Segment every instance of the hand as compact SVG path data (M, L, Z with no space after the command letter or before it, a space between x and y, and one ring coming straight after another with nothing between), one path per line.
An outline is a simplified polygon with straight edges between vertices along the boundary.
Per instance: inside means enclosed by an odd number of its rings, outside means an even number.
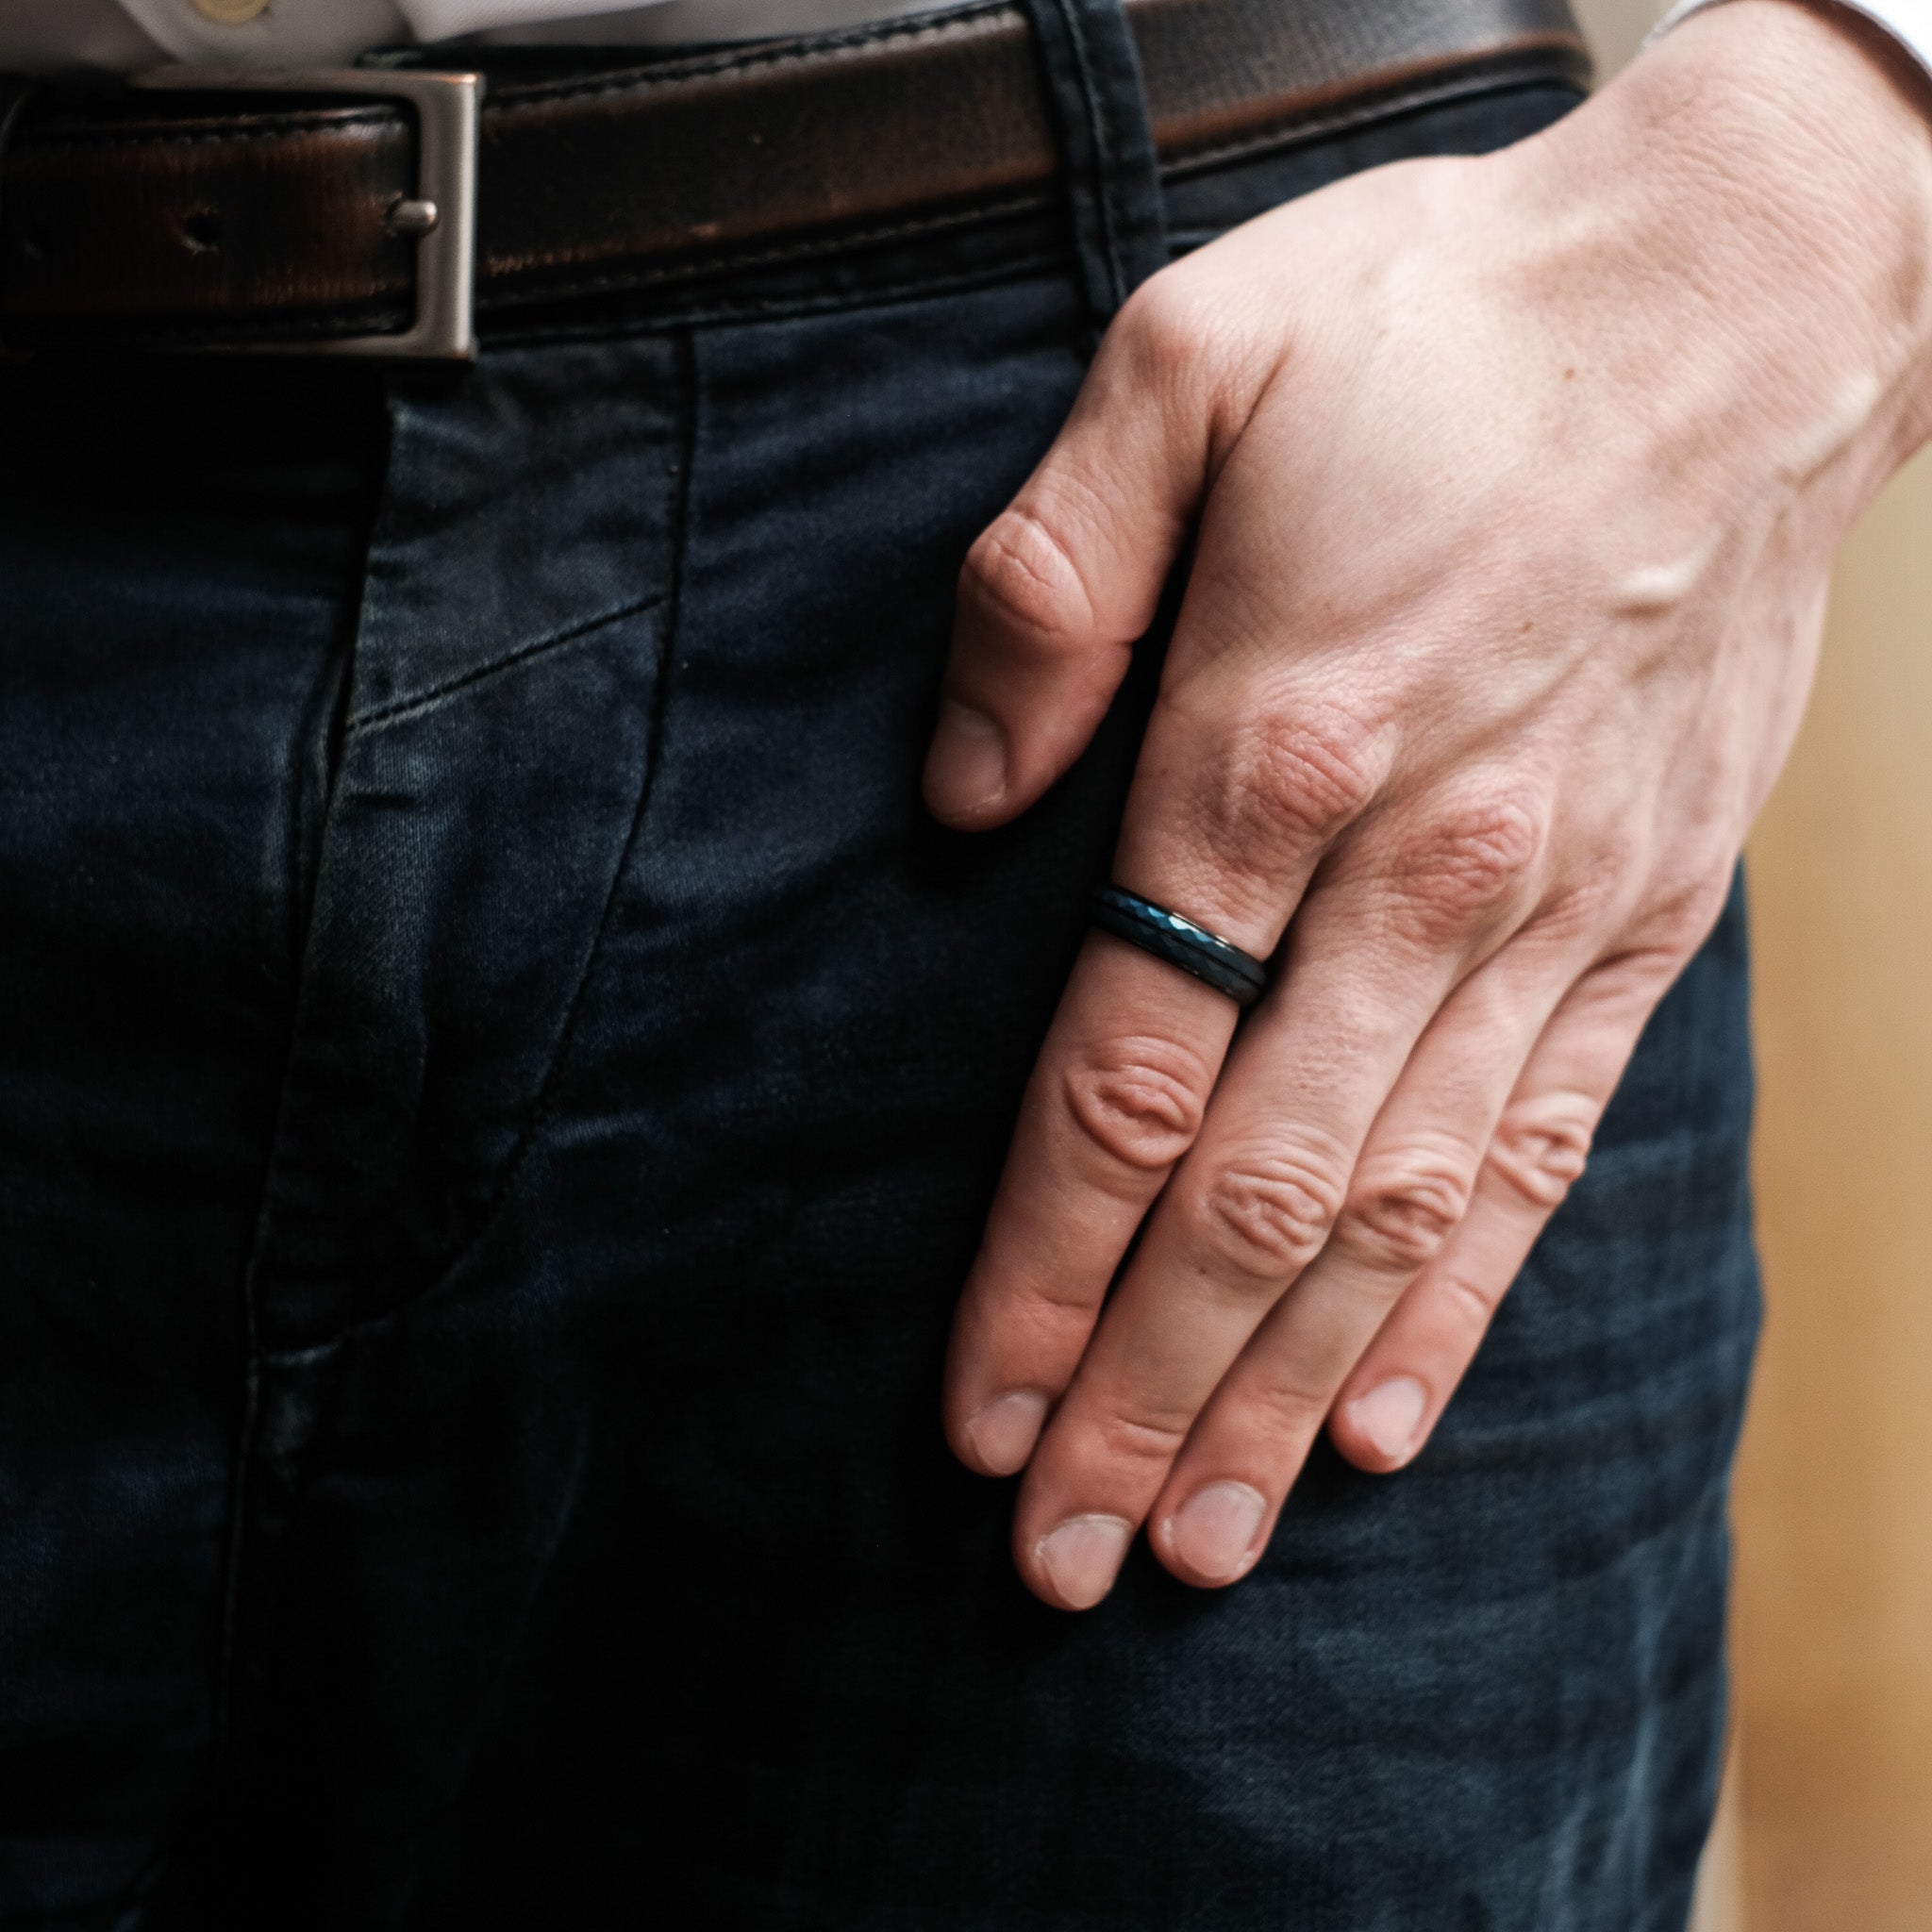
M1090 939L1043 1047L954 1333L943 1407L956 1452L987 1474L1024 1471L1013 1537L1022 1576L1048 1603L1084 1608L1107 1593L1136 1528L1184 1581L1226 1584L1252 1566L1320 1428L1362 1469L1395 1470L1424 1442L1541 1226L1583 1169L1594 1125L1653 1008L1715 921L1740 845L1794 736L1816 652L1832 549L1862 504L1926 431L1932 300L1932 140L1903 63L1863 30L1784 0L1738 0L1687 24L1568 121L1499 156L1409 162L1355 177L1250 223L1154 278L1117 319L1060 438L968 559L926 798L955 826L991 826L1026 808L1076 758L1108 705L1191 527L1199 543L1122 829L1114 879L1276 963L1276 982L1237 1038L1229 1001L1114 938Z

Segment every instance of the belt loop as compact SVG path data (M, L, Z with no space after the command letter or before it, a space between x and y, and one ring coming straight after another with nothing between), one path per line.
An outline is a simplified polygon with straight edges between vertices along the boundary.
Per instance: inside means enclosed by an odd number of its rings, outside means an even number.
M39 91L37 83L24 77L10 75L0 75L0 290L4 290L6 279L7 231L5 222L5 165L10 142L30 101ZM0 364L27 359L25 356L8 349L4 335L0 333Z
M1158 165L1134 41L1121 0L1026 0L1062 160L1079 272L1096 340L1134 288L1167 261L1167 242Z

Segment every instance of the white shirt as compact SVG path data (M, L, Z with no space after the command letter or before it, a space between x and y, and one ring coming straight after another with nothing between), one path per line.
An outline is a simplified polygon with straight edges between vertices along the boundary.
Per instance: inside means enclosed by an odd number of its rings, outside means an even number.
M373 47L461 39L498 43L551 42L676 44L804 33L930 9L953 0L0 0L0 71L53 75L68 73L130 72L164 62L268 67L345 64Z
M126 72L171 59L200 64L292 66L345 62L375 46L466 38L487 42L684 43L797 33L925 10L949 0L0 0L0 70L47 75L79 71ZM1932 0L1841 0L1890 33L1932 75ZM1651 39L1705 7L1720 0L1678 0Z
M1874 22L1896 39L1923 68L1932 75L1932 0L1836 0ZM1646 46L1689 16L1719 0L1678 0L1645 42Z

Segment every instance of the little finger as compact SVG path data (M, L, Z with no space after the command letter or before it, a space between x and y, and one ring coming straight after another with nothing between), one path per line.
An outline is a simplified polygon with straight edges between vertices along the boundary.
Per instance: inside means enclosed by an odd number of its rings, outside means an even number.
M1593 1133L1641 1032L1672 975L1650 958L1618 960L1596 968L1574 986L1537 1043L1491 1140L1467 1215L1455 1237L1410 1286L1350 1374L1329 1418L1330 1435L1341 1454L1364 1470L1380 1473L1400 1469L1420 1452L1474 1357L1493 1315L1554 1212L1584 1171Z

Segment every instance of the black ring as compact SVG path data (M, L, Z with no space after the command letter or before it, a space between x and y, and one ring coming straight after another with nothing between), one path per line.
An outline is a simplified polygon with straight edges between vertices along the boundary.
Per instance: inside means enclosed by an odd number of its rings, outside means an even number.
M1102 929L1203 981L1244 1008L1254 1005L1265 989L1267 976L1264 963L1178 914L1111 885L1098 889L1093 899L1093 923Z

